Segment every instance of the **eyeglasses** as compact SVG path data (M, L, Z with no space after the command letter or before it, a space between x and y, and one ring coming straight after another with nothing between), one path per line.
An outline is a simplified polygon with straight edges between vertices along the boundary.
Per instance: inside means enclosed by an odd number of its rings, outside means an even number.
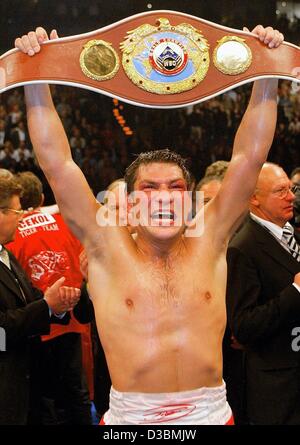
M285 199L290 191L292 194L296 194L296 193L300 192L300 186L298 185L294 185L290 187L284 187L284 188L271 192L275 195L280 199Z
M16 214L20 217L24 214L24 210L22 209L19 210L6 207L2 207L4 208L0 208L0 210L6 211L10 211Z

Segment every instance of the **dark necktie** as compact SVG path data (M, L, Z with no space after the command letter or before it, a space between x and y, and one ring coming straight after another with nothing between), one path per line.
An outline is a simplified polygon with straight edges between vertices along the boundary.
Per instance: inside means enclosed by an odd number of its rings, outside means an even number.
M300 262L300 247L297 242L294 236L294 232L293 228L289 225L284 225L283 230L282 239L288 247L293 257L299 262Z
M11 269L9 257L7 250L5 250L1 245L0 256L0 260L10 269Z

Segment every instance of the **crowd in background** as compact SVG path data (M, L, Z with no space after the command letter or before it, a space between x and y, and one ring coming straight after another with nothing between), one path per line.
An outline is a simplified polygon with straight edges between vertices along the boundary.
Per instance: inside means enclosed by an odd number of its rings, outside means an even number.
M150 2L135 0L128 2L121 0L115 0L112 5L106 2L104 7L103 0L96 0L84 3L79 0L61 0L53 1L54 6L49 14L47 0L12 1L2 0L0 4L0 40L0 47L4 50L10 48L15 37L15 29L22 33L41 25L45 26L47 30L55 28L61 36L77 35L86 32L92 31L111 24L137 13L150 12L154 10L170 10L179 11L229 27L240 29L245 26L251 29L260 22L264 26L270 25L284 33L287 41L299 45L299 19L296 8L290 0L281 4L276 0L254 0L242 2L238 0L220 0L212 3L205 1L192 2L188 0L154 0ZM5 30L1 35L1 29Z
M51 86L55 104L67 134L75 161L81 168L95 194L104 189L114 180L124 175L124 170L139 152L168 147L188 158L191 170L197 182L202 178L208 165L217 160L230 160L234 137L247 105L251 90L251 85L246 85L206 102L177 110L154 110L135 107L115 102L111 99L85 90L67 87ZM32 171L42 178L48 205L52 200L51 192L36 161L28 135L23 90L15 89L0 96L0 166L13 172ZM273 146L270 152L269 160L279 164L289 175L295 167L300 165L300 152L298 145L300 134L300 88L286 81L281 81L278 96L278 122ZM108 396L108 391L103 391L104 385L109 382L103 354L100 345L97 354L98 360L95 364L95 372L101 388L101 395ZM292 22L281 16L277 26L286 33L287 40L295 42L299 26L299 22L297 18ZM80 14L80 9L75 5L71 11L66 6L68 2L62 1L56 11L56 15L60 15L72 25ZM117 106L134 134L126 136L114 116L113 109ZM87 14L95 19L101 14L96 3L88 7ZM243 348L239 347L237 373L241 374L240 365ZM229 15L222 24L233 26ZM235 375L234 385L235 391L240 391ZM230 376L226 375L226 381L230 389ZM101 353L103 357L103 363L98 359ZM103 401L99 399L98 404L102 406ZM95 390L95 404L98 398ZM228 345L230 352L234 346Z
M141 108L124 104L119 105L127 124L133 131L132 136L126 136L113 115L114 104L111 99L82 89L58 86L52 86L54 101L67 133L74 158L84 173L95 194L104 189L116 178L123 176L125 168L139 152L168 147L173 149L188 159L192 171L197 181L203 176L206 166L219 159L230 160L234 136L247 104L251 90L251 85L246 85L203 103L180 109L162 110ZM42 174L35 161L31 144L28 137L23 89L16 89L0 95L0 166L15 172L31 170L42 178ZM278 96L279 108L277 129L269 160L280 164L289 174L295 166L300 165L299 141L300 137L300 92L298 87L287 81L281 81Z
M133 131L133 135L126 136L112 114L114 106L112 99L81 89L58 86L52 86L54 100L68 136L75 160L79 164L95 194L104 189L116 178L123 176L125 167L134 159L135 155L143 151L168 147L180 153L190 161L190 167L197 181L203 176L206 168L210 163L220 159L229 160L231 155L234 135L247 105L252 86L248 84L209 101L190 107L174 110L154 110L122 104L120 108L126 124ZM57 3L50 17L44 2L20 2L18 10L7 5L6 12L10 26L17 25L21 32L33 28L35 23L42 24L49 30L63 24L63 31L58 29L59 34L70 35L78 34L78 17L82 29L89 31L100 28L115 21L109 6L103 9L101 1L95 1L87 6L76 0L64 0ZM219 8L201 1L192 8L191 2L183 0L178 4L165 0L164 9L174 9L179 6L179 10L221 23L226 26L239 28L244 24L250 28L259 22L263 24L267 21L284 33L286 40L299 45L299 35L300 19L294 14L292 18L282 10L276 12L276 3L254 1L241 4L236 9L234 0L220 3ZM52 199L51 192L33 158L33 151L27 134L23 90L16 89L0 95L0 166L16 172L30 170L43 178L47 202ZM270 160L280 164L289 174L295 166L300 165L300 153L298 146L300 131L300 88L287 81L281 81L279 92L279 112L277 128L273 146L270 152ZM126 9L123 2L118 0L116 3L119 13L127 15L144 11L140 2L134 2ZM7 36L1 39L0 45L12 45L13 38ZM158 2L152 5L155 10L162 6ZM23 21L18 24L19 14ZM4 12L4 1L0 11Z

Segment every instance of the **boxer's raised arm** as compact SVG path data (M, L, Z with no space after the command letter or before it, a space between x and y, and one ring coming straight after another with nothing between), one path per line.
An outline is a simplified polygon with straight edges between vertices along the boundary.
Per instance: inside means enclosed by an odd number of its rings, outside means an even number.
M25 86L25 93L29 134L39 163L46 176L55 195L57 203L65 219L77 237L83 242L90 238L97 228L96 221L96 213L99 208L83 174L72 158L69 143L62 124L53 103L49 87L43 84ZM31 32L15 40L15 46L28 55L32 56L41 50L40 44L49 38L44 28L37 28L36 32ZM50 39L58 38L56 31L51 31Z
M277 100L278 80L273 79L269 80L262 80L255 82L249 104L238 130L235 139L231 161L219 192L212 204L212 208L217 215L218 220L223 221L218 230L222 238L227 238L231 236L237 220L247 209L249 205L249 200L254 191L258 176L263 165L267 158L274 136L276 126L277 114Z
M96 225L96 214L98 207L94 197L83 174L72 158L68 140L62 124L53 104L49 88L47 85L31 85L25 87L25 91L27 110L28 127L31 140L40 166L44 172L55 195L57 203L66 221L70 226L74 233L81 241L85 241L85 237L89 235L89 230L94 230Z
M230 238L236 228L236 222L247 209L249 204L249 200L254 191L258 176L263 165L267 158L269 150L272 144L276 126L277 114L278 79L266 79L255 82L249 104L240 125L235 138L231 161L219 192L217 196L207 206L205 213L207 221L210 216L215 222L215 228L214 232L218 241L222 243ZM253 30L261 41L271 48L277 47L283 42L283 35L274 29L258 26Z

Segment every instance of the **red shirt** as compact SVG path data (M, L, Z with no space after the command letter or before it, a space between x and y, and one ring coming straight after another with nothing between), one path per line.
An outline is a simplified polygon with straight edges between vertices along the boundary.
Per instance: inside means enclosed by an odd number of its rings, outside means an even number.
M5 245L16 257L26 272L33 285L44 292L50 286L62 276L66 278L64 285L76 287L80 288L83 280L79 265L79 255L82 250L82 245L75 237L59 214L51 215L37 210L26 214L20 222L13 242ZM81 324L71 315L70 323L66 326L52 324L50 334L42 337L44 341L67 332L85 332L85 326Z

